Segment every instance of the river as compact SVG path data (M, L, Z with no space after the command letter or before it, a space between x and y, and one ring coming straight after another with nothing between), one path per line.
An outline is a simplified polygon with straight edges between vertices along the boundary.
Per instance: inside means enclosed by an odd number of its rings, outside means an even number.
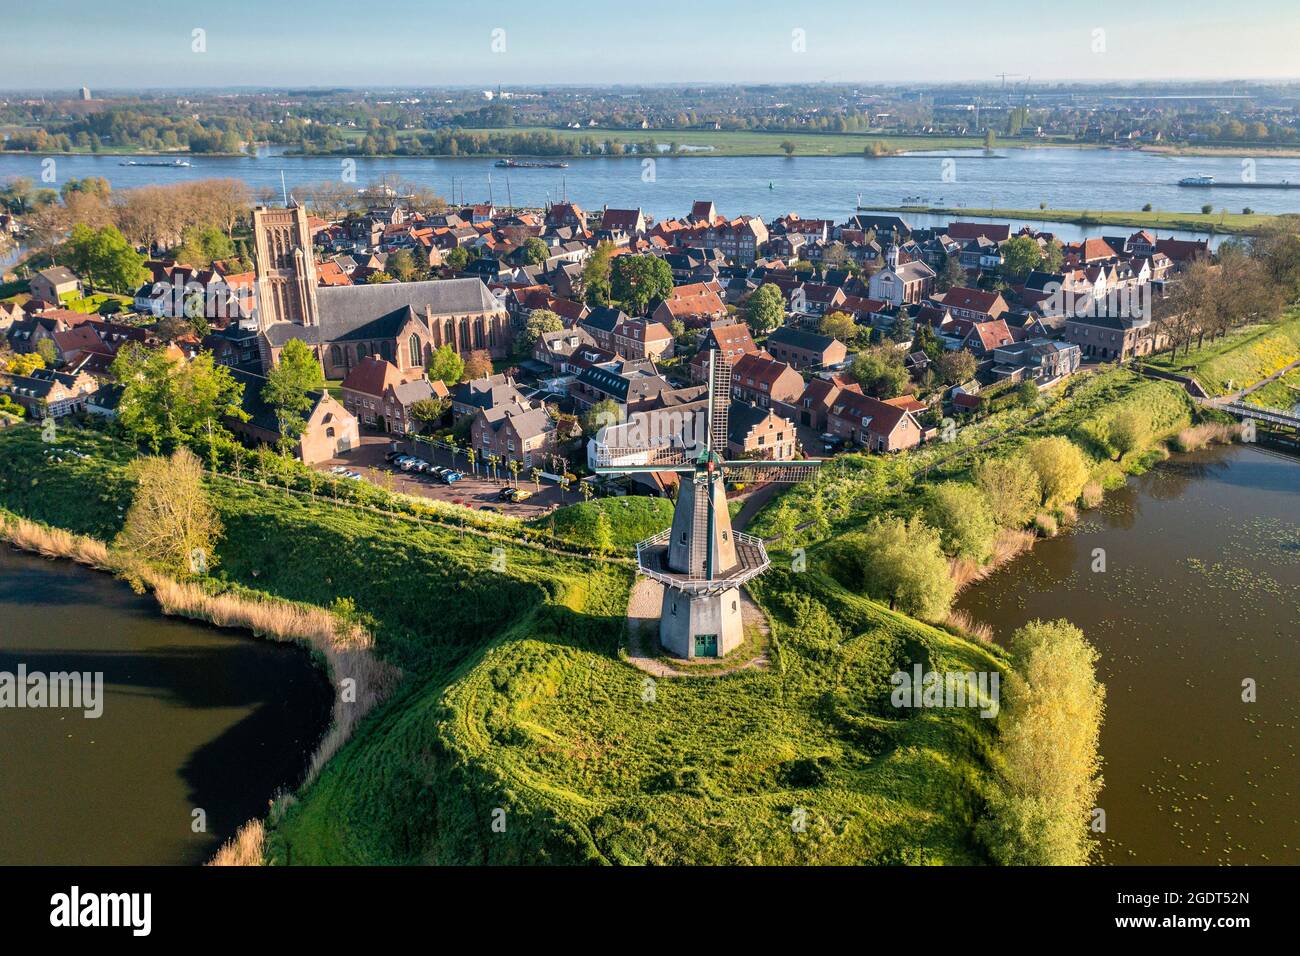
M1107 686L1107 710L1101 738L1105 786L1097 805L1105 812L1105 833L1099 836L1103 861L1113 864L1300 864L1300 653L1300 460L1257 447L1235 446L1175 457L1108 496L1100 509L1084 514L1075 531L1039 544L960 596L957 606L994 628L1000 642L1029 620L1065 617L1081 628L1100 652L1099 675ZM1243 703L1243 680L1255 681L1257 702ZM1104 549L1105 571L1094 571L1095 549Z
M28 673L60 671L104 672L103 716L87 719L80 710L0 709L0 864L200 864L248 819L265 815L271 796L299 784L310 754L329 723L333 690L305 650L162 615L152 597L138 596L113 577L67 562L48 561L0 546L0 672L15 674L22 663ZM204 810L206 829L195 832L195 810Z
M1150 202L1157 211L1198 211L1204 202L1236 213L1246 206L1267 213L1300 212L1300 191L1230 188L1201 189L1178 187L1175 182L1188 175L1213 175L1222 183L1240 182L1247 173L1259 182L1300 181L1300 157L1189 157L1109 149L1037 148L996 150L991 159L981 149L887 157L657 157L652 171L636 158L569 158L569 169L495 169L493 159L356 158L355 178L359 186L386 175L421 184L442 194L479 202L491 196L497 204L538 206L566 195L586 208L639 207L656 218L686 215L696 199L711 199L723 215L757 214L767 219L789 212L844 221L859 203L894 207L915 196L933 205L1036 210L1042 202L1068 210L1138 210ZM102 176L116 188L212 177L242 178L255 190L280 190L282 172L289 191L309 183L340 179L344 168L341 158L286 156L282 147L261 148L257 157L188 157L193 166L175 169L121 165L125 157L102 155L43 156L0 153L0 181L23 175L42 185L42 169L51 168L54 186L71 178ZM1036 223L1070 241L1100 232L1100 227ZM1108 232L1126 234L1126 227L1106 227ZM917 225L930 224L924 217L911 216ZM1161 229L1161 235L1191 236Z

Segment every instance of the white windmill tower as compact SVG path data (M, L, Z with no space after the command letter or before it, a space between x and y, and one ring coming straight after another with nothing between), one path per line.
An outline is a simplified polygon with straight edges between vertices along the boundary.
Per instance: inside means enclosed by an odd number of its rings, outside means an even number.
M668 652L683 658L723 656L743 643L739 588L770 565L762 539L732 530L724 486L727 480L797 482L811 479L820 461L726 461L729 410L731 401L731 367L716 349L710 355L708 402L703 441L690 420L676 422L666 429L647 428L645 419L603 428L595 444L595 472L607 474L627 474L673 470L681 479L671 528L637 544L639 571L664 585L659 641Z

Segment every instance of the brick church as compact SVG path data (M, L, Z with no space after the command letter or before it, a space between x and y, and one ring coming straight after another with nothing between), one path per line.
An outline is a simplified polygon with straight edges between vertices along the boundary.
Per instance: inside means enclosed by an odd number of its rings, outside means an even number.
M289 339L299 339L312 347L329 379L341 379L366 356L376 355L393 363L403 372L426 364L434 351L446 343L461 354L484 349L495 359L510 355L514 334L507 311L478 278L331 287L319 287L305 208L294 204L284 208L257 207L253 214L257 279L257 335L262 367L269 369Z

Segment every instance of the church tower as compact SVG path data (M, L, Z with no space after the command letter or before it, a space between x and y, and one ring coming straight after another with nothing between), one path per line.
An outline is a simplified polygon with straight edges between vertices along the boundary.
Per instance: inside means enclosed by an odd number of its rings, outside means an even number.
M253 212L258 302L258 330L263 331L275 323L288 322L302 326L314 326L318 324L316 288L317 282L310 232L305 209L296 203L284 208L256 207Z

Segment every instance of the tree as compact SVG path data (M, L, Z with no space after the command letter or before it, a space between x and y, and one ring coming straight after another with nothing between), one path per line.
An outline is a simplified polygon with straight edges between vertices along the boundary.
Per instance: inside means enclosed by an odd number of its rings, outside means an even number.
M550 250L544 241L536 237L530 237L521 245L520 258L525 265L538 265L544 263L550 255Z
M1014 668L1007 676L1001 697L997 767L1003 785L990 790L989 816L977 828L994 859L1005 865L1079 865L1087 863L1094 848L1087 828L1102 784L1098 745L1105 704L1105 688L1096 678L1098 655L1079 629L1063 619L1051 622L1036 620L1014 632L1011 646Z
M228 368L215 364L211 352L203 352L188 362L171 354L164 348L149 349L136 343L129 343L120 349L111 367L115 379L124 386L118 409L118 421L131 439L155 452L173 449L183 443L193 444L212 427L220 427L222 418L248 419L240 404L244 385L232 377Z
M47 368L47 363L44 357L37 352L14 354L9 357L6 366L8 372L20 376L29 376L33 370Z
M380 284L389 283L394 281L394 277L385 270L378 270L366 276L365 281L366 284Z
M129 470L135 482L134 495L122 529L114 540L114 547L131 558L146 561L172 573L184 576L207 573L217 562L215 547L223 527L203 485L203 470L199 459L187 448L177 448L170 458L148 456L138 459Z
M967 280L966 270L962 267L959 255L953 255L946 258L936 278L936 287L939 292L946 292L951 288L964 286Z
M1107 431L1108 442L1117 461L1125 455L1143 448L1150 437L1151 429L1150 417L1144 410L1130 406L1119 409L1109 420Z
M796 144L790 140L785 140L781 142L780 147L786 156L792 156L795 152L797 148Z
M861 352L854 358L850 371L852 375L867 394L883 399L898 397L909 382L909 377L903 364L903 358L897 349L890 346L878 346Z
M37 342L36 353L44 363L44 367L52 368L58 362L58 351L52 339L46 338L42 338Z
M444 266L452 272L459 272L465 269L469 261L469 253L462 247L457 246L449 250L444 254L443 259Z
M389 254L384 264L384 270L400 282L408 282L418 277L419 267L415 258L411 251L407 249L399 249Z
M1016 391L1017 401L1020 406L1027 408L1033 407L1038 401L1040 394L1038 386L1033 380L1025 380L1017 387Z
M433 398L424 398L412 403L410 410L410 415L420 426L420 431L425 432L429 431L442 421L451 404L445 399Z
M465 370L465 362L449 345L445 344L434 351L429 361L427 369L428 377L432 380L439 380L449 385L457 384L462 380Z
M925 512L927 521L940 532L944 552L950 555L967 558L982 564L992 552L997 529L987 498L978 487L964 482L947 481L930 488Z
M874 519L865 531L844 536L841 541L851 574L856 575L860 589L876 599L888 601L890 608L930 620L941 619L948 613L954 594L954 587L942 549L939 532L927 526L918 515L906 520L896 517Z
M85 225L73 226L72 232L65 246L65 255L72 269L93 286L124 293L132 292L149 276L143 265L144 257L138 254L115 227L109 225L95 230Z
M487 350L477 349L471 351L465 359L462 377L466 380L473 380L489 376L494 372L490 354Z
M835 338L846 343L851 343L857 333L857 327L853 317L844 312L838 311L823 316L819 324L819 330L821 334Z
M778 286L766 282L750 295L745 306L745 319L754 335L763 335L783 324L785 313L782 292Z
M1000 526L1013 529L1023 528L1033 517L1040 502L1041 491L1037 473L1026 457L1015 455L1007 458L986 459L976 464L972 472L976 484L983 492L993 518Z
M555 312L545 309L535 309L530 314L524 328L516 339L516 346L517 354L522 357L530 356L537 342L543 333L563 331L564 327L563 319Z
M1038 477L1043 505L1049 507L1070 503L1078 498L1089 475L1088 465L1081 450L1067 438L1060 436L1051 436L1038 439L1029 445L1027 451L1028 459Z
M673 284L671 268L665 260L656 256L642 255L625 255L614 260L611 284L611 290L614 298L623 303L631 314L643 316L652 300L665 298L672 292Z
M1044 259L1043 251L1036 240L1028 236L1016 236L1003 243L1000 249L1002 260L1000 267L1001 274L1010 281L1021 281L1042 264Z
M215 226L198 227L193 226L184 229L181 245L173 251L173 256L178 262L202 269L208 267L215 261L231 259L235 254L235 248L231 239L220 229Z
M622 419L619 405L611 399L602 399L591 406L582 418L582 429L584 436L593 437L605 426L619 423Z
M306 427L305 417L314 405L307 392L322 389L325 384L324 374L319 362L309 346L297 339L289 339L281 351L277 364L270 370L260 395L263 401L275 409L279 423L281 451L287 454L296 446Z
M975 374L977 366L977 361L972 353L964 349L944 352L939 358L937 364L937 370L941 379L945 384L954 385L969 381Z
M581 282L583 289L583 298L587 305L594 307L609 306L611 299L612 258L614 247L610 242L600 242L587 260L581 274Z

